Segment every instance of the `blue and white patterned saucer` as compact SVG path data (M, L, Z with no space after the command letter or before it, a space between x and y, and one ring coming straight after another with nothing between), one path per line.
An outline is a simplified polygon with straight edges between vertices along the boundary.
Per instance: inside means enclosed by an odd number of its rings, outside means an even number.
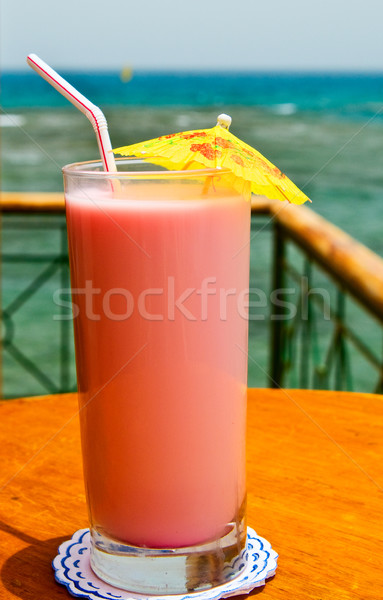
M52 564L55 571L56 581L66 586L71 595L92 600L183 600L189 599L198 600L217 600L221 598L248 593L253 589L264 585L267 579L274 575L277 567L278 554L272 549L268 541L258 536L254 530L247 527L247 548L246 557L247 565L237 578L225 584L205 591L190 593L186 595L154 596L141 595L116 588L104 582L95 575L90 566L90 536L89 529L82 529L74 533L71 539L61 544L58 550L59 554L55 558Z

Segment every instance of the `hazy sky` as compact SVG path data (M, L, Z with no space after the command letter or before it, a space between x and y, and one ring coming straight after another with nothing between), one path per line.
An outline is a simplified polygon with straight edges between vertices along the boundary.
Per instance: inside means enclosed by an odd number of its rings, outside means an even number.
M274 69L279 70L383 70L383 0L238 0L229 2L222 0L107 0L103 2L83 0L1 0L1 31L0 64L2 68L25 69L25 56L33 51L55 68L118 69L127 64L136 69Z

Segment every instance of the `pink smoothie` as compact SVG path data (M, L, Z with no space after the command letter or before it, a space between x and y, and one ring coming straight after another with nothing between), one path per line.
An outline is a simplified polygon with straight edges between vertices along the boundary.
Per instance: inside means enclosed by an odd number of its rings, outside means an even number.
M151 547L180 547L201 543L223 534L228 523L236 521L245 499L245 428L247 361L247 321L243 301L247 301L250 215L249 203L232 192L210 190L210 195L197 195L193 186L173 187L172 195L181 199L167 199L166 185L144 183L133 198L119 200L98 196L92 189L66 196L75 322L76 354L80 399L85 481L92 526L105 535L135 545Z

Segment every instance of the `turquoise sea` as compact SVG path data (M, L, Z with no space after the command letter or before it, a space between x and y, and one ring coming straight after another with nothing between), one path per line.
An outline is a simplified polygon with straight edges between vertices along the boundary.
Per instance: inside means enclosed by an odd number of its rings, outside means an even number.
M103 110L108 122L112 143L115 147L181 130L198 129L215 125L217 115L222 112L230 113L233 121L230 131L257 149L289 176L314 202L310 207L383 257L382 216L383 194L383 74L333 73L134 73L130 81L123 82L118 73L62 73L69 81ZM8 191L62 191L61 167L67 163L97 158L98 154L95 136L88 120L38 76L31 73L4 73L0 78L1 172L1 189ZM3 306L10 301L28 274L15 276L14 267L6 266L3 270ZM3 219L3 252L11 252L13 248L22 248L22 241ZM11 358L4 356L5 388L12 389L21 383L21 376L16 373ZM265 385L265 377L250 366L249 375L251 385ZM266 257L265 266L268 261L269 247L264 245L251 253ZM257 267L252 267L252 277L262 281L257 259ZM28 242L28 246L39 245L40 233L36 232L35 239ZM33 393L39 393L40 388L30 380ZM30 321L36 306L25 319Z

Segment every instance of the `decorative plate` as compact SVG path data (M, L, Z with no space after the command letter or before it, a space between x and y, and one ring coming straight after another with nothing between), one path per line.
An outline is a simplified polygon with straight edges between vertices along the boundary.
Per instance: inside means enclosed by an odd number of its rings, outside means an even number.
M99 579L93 572L90 565L90 534L89 529L82 529L74 533L71 539L61 544L58 550L59 554L55 558L52 564L55 571L55 577L57 582L67 587L70 594L91 600L184 600L188 599L199 600L217 600L221 598L248 593L253 589L264 585L267 579L273 576L276 572L278 555L271 547L269 542L256 534L255 530L247 527L247 548L246 557L247 565L240 575L226 584L204 591L190 593L186 595L156 596L141 595L116 588Z

